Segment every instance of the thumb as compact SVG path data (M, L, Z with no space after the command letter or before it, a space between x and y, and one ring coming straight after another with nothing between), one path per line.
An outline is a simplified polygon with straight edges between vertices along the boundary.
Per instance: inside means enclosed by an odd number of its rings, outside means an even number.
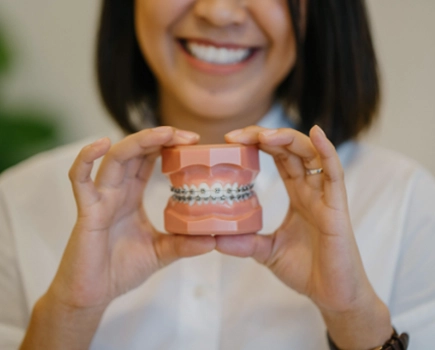
M181 258L197 256L207 253L215 249L216 245L216 239L212 236L194 236L170 234L159 234L154 241L154 248L160 265L165 266Z
M254 234L229 235L227 236L216 236L216 250L224 254L240 257L251 257L262 264L266 264L272 254L274 235L261 235L252 233Z

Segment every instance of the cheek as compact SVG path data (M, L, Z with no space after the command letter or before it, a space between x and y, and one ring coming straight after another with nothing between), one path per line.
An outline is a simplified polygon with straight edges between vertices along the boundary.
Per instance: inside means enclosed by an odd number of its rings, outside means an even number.
M295 38L292 20L286 0L273 0L269 1L259 0L252 0L251 12L255 20L264 33L268 38L272 45L289 49L295 48Z
M267 37L270 43L270 54L278 59L287 61L288 65L292 65L294 63L296 56L296 43L291 16L286 0L273 0L269 1L259 0L252 0L253 5L251 11L257 23Z
M157 26L163 28L170 29L173 24L185 13L195 0L135 0L135 16L136 28L139 26L145 26L148 28L152 26Z
M171 35L172 29L176 24L179 19L183 16L195 0L135 0L135 11L134 15L135 25L135 29L139 43L142 49L152 45L164 45L165 38Z

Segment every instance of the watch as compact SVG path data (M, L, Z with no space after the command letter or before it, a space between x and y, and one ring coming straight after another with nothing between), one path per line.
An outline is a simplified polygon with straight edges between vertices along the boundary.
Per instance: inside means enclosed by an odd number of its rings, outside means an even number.
M393 333L389 340L386 341L384 345L377 347L371 350L405 350L408 348L409 340L409 336L407 333L403 333L399 336L398 334L394 328L393 329ZM339 349L334 343L330 337L328 332L327 334L328 342L328 343L330 350L339 350Z

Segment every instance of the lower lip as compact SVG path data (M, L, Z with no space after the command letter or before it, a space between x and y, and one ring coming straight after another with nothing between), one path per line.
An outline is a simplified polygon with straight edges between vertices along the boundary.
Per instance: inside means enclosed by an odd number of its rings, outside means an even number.
M181 43L178 43L179 47L186 58L189 64L199 71L209 74L216 75L227 75L236 73L244 69L254 58L258 54L259 50L255 50L248 58L241 62L234 64L229 64L225 65L215 64L203 61L200 60L189 54L182 45Z

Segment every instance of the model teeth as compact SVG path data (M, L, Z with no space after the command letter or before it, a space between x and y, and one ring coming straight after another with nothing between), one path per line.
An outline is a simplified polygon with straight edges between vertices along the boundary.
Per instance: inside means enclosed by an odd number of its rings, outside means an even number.
M250 184L239 186L238 183L221 185L221 183L216 183L210 186L205 183L201 183L198 187L194 185L189 186L185 184L181 187L177 188L175 187L171 187L171 191L173 192L173 198L175 201L191 205L198 204L196 205L209 204L222 204L227 203L231 205L235 202L238 202L246 200L252 197L254 184Z
M186 47L191 55L198 59L209 63L225 65L226 64L235 64L243 61L250 55L251 51L250 49L240 49L217 47L208 45L204 45L192 42L187 42Z

